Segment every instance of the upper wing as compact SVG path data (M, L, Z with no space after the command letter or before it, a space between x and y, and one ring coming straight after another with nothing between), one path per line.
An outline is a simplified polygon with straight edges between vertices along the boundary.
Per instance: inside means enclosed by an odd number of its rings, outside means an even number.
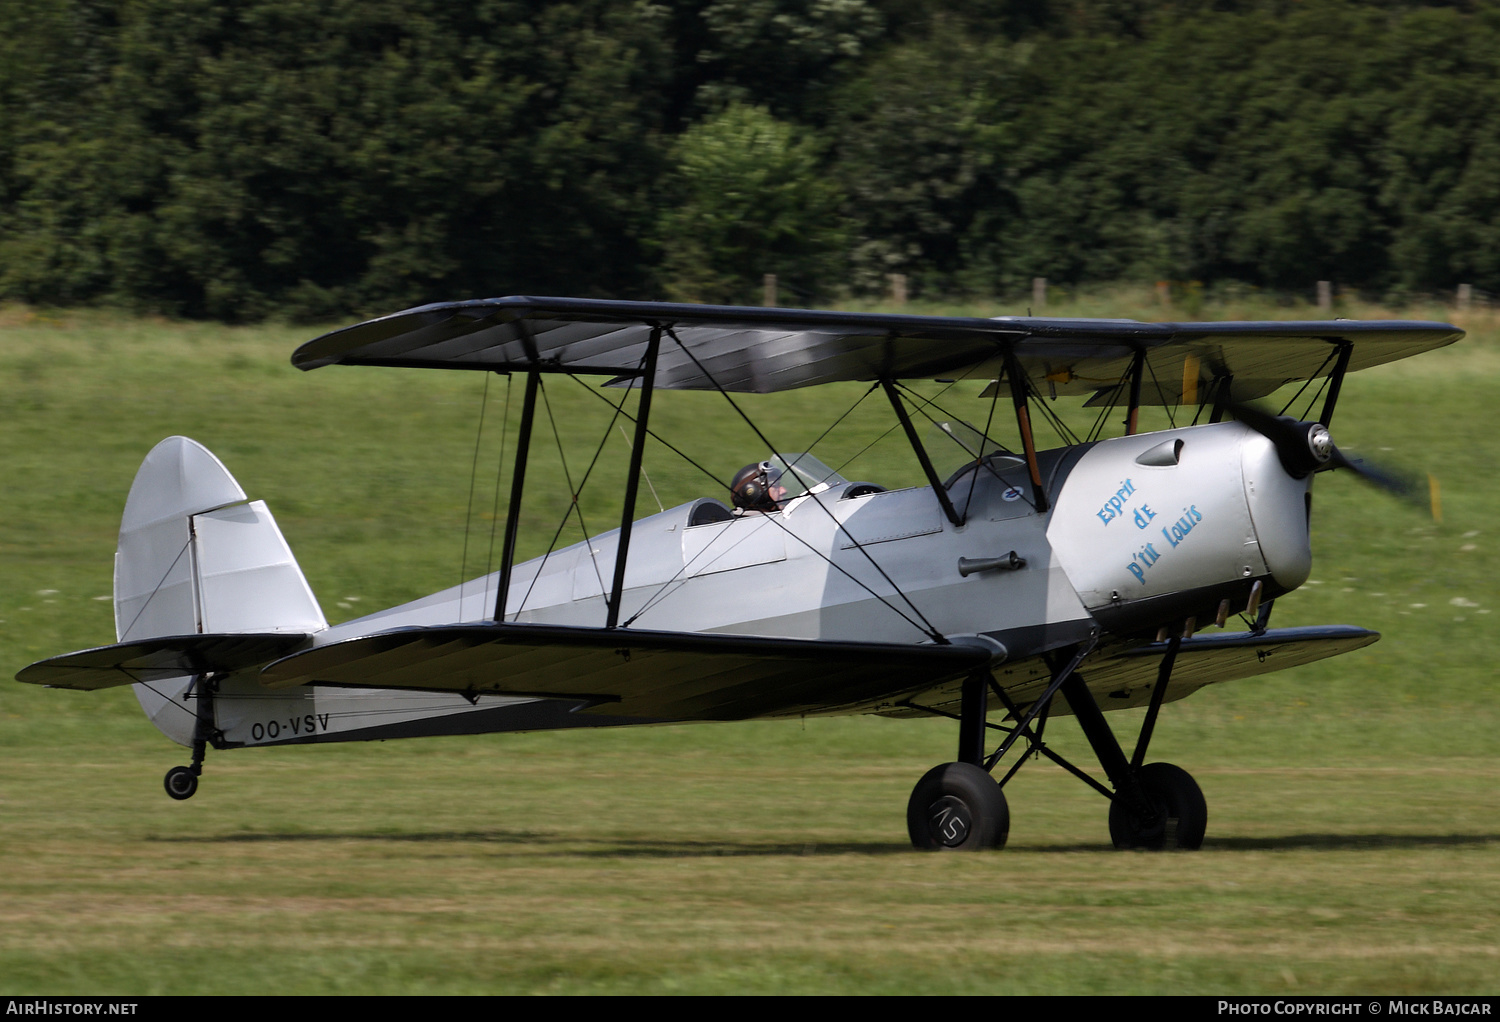
M510 297L423 306L332 332L300 346L292 360L302 370L337 364L517 371L529 369L628 378L639 376L652 331L662 331L656 387L767 393L840 380L915 379L942 376L998 377L1007 351L1013 350L1027 373L1062 394L1096 394L1119 385L1138 350L1146 353L1150 374L1141 394L1144 403L1176 403L1188 391L1219 376L1232 376L1237 399L1259 397L1287 383L1327 373L1334 344L1353 341L1351 371L1399 359L1458 340L1464 333L1445 323L1389 321L1146 323L1127 320L938 317L552 298Z
M586 700L602 714L651 719L740 719L856 708L958 677L989 661L992 651L972 646L834 642L707 633L658 632L509 623L400 629L322 646L284 658L262 670L262 682L273 689L309 684L516 695Z

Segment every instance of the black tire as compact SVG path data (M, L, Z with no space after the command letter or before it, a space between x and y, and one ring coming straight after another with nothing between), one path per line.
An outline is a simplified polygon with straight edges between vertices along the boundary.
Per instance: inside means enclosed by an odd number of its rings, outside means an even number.
M907 813L909 834L914 847L924 850L974 851L1003 848L1008 838L1009 822L1008 805L1002 789L982 767L965 763L949 763L933 768L916 785L909 800Z
M175 800L187 800L195 794L198 786L198 777L190 767L178 766L169 770L164 777L164 787L168 795Z
M1198 785L1188 772L1170 763L1154 763L1143 766L1138 773L1138 780L1147 799L1156 811L1155 819L1139 820L1127 808L1124 799L1117 798L1110 804L1109 829L1116 848L1156 850L1167 849L1195 850L1201 847L1205 835L1207 818L1206 801Z

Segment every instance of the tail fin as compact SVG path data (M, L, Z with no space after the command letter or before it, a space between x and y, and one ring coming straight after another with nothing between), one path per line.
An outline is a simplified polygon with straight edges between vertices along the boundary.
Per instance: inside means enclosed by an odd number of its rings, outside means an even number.
M123 514L115 566L115 611L117 638L122 643L164 636L279 632L307 634L327 629L327 620L264 501L251 501L215 455L191 439L175 436L162 441L145 458L132 485ZM181 712L181 697L191 679L186 678L133 686L147 716L168 736L186 745L192 741L192 716Z

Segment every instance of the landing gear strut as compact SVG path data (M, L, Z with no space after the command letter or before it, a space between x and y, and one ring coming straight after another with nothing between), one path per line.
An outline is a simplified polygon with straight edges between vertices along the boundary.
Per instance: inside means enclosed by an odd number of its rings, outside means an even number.
M167 771L163 782L166 793L175 800L182 801L191 798L197 791L199 778L202 773L208 743L215 738L213 698L218 686L218 679L201 673L194 680L192 691L196 690L197 707L193 746L193 758L190 766L176 766Z
M1149 707L1132 758L1127 758L1087 684L1075 671L1095 647L1094 639L1075 647L1070 660L1051 659L1055 674L1047 688L1023 714L985 668L972 673L964 682L961 698L959 760L933 768L918 782L907 804L908 831L914 847L926 850L978 850L1003 848L1009 835L1009 809L1001 787L1025 760L1024 754L998 784L989 773L1015 742L1024 738L1032 752L1047 756L1110 799L1109 830L1115 847L1123 849L1198 849L1204 840L1207 818L1206 799L1189 773L1169 763L1143 763L1182 638L1172 639L1163 657ZM1108 788L1048 748L1042 741L1046 709L1059 692L1066 699L1113 787ZM987 693L992 687L1015 722L997 751L986 757L984 741L987 723ZM951 712L928 710L952 718ZM1032 724L1040 715L1041 721L1033 732Z
M1067 679L1061 689L1114 788L1109 813L1109 832L1116 848L1155 850L1170 849L1193 850L1201 847L1206 827L1206 801L1198 785L1186 771L1169 763L1142 764L1182 639L1179 635L1171 640L1163 658L1134 754L1128 761L1085 682L1075 675Z
M963 682L960 724L959 761L934 767L918 782L909 800L907 812L908 832L913 845L918 849L978 851L1004 848L1010 827L1008 804L1000 786L990 775L984 754L984 733L987 711L987 690L991 679L987 669L974 672Z

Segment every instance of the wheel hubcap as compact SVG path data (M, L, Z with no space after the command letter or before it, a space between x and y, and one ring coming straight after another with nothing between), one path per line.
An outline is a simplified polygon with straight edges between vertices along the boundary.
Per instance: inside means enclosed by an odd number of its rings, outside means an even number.
M973 823L971 814L966 804L960 799L954 796L946 796L929 805L928 820L931 831L938 842L947 847L956 847L964 843L971 831Z

